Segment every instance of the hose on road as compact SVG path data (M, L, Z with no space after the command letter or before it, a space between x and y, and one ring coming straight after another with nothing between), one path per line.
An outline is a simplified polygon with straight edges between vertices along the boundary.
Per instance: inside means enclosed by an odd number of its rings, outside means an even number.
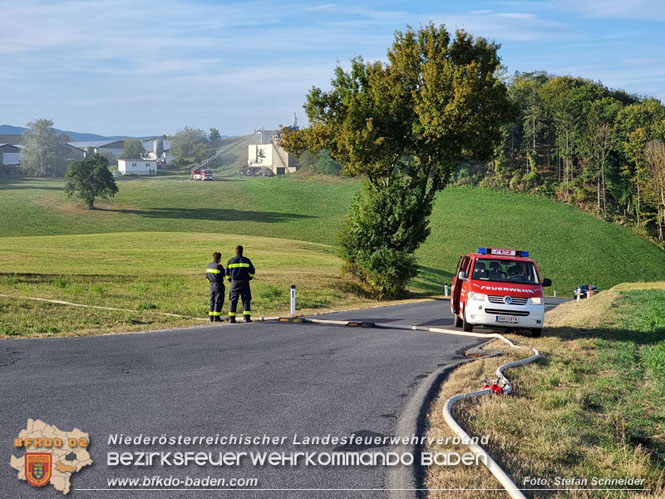
M448 399L444 405L443 415L446 422L455 434L459 436L471 451L480 459L513 499L527 499L520 489L498 464L492 458L482 446L473 443L470 437L452 416L451 410L457 401L481 396L494 393L489 387L481 390L453 396ZM529 349L515 343L499 333L481 333L465 332L443 328L370 322L304 318L298 318L298 321L332 325L340 325L350 327L374 327L388 329L408 330L484 338L493 338L501 340L512 348L521 349ZM501 365L496 371L497 377L504 382L503 393L508 394L512 392L512 385L503 372L509 368L530 363L536 360L541 356L539 350L531 349L534 354L526 358Z

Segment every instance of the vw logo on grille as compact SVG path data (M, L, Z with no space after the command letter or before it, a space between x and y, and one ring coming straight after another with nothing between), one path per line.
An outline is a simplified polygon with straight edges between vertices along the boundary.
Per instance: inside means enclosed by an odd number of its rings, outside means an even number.
M509 296L505 296L503 300L505 304L509 305L512 304L513 298Z

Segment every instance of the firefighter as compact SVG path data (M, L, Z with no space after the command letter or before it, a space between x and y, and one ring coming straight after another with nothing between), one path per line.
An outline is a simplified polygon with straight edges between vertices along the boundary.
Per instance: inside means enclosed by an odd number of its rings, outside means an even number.
M235 249L236 256L232 258L228 261L226 272L227 279L231 282L230 294L229 298L230 302L228 315L231 323L236 323L236 313L238 298L242 298L243 312L245 322L251 322L251 295L249 281L254 278L255 269L250 259L243 256L243 247L239 244Z
M225 271L223 266L220 263L222 254L219 252L213 252L213 261L208 266L206 270L206 276L210 284L210 301L209 318L211 322L221 322L221 310L223 305L225 289L224 282Z

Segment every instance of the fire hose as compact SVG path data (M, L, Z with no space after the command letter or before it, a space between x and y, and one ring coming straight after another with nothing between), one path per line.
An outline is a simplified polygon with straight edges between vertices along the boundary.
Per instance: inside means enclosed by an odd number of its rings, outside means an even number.
M488 394L508 394L512 392L512 385L507 377L503 374L505 370L513 367L530 363L540 358L540 352L535 349L531 349L534 354L526 358L504 364L497 368L496 372L497 378L491 385L486 381L484 386L481 390L453 396L444 403L443 415L446 422L453 431L463 442L467 442L467 447L480 459L513 499L527 499L520 489L498 464L492 458L483 447L474 443L471 438L457 422L451 414L452 407L459 400L477 397ZM384 323L363 322L302 318L280 318L280 321L298 321L355 327L368 327L420 331L484 338L494 338L503 341L512 348L527 349L527 347L518 345L499 333L484 333L462 332L456 330L432 327L403 325Z

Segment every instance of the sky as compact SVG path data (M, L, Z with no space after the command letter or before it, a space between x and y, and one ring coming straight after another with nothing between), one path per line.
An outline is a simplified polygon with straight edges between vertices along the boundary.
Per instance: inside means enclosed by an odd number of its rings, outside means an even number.
M578 76L603 82L606 86L665 100L665 0L437 1L268 1L234 2L203 0L0 0L0 96L0 123L21 126L36 118L50 118L57 128L108 135L150 135L171 134L185 126L219 129L222 134L237 135L290 123L295 111L301 124L306 120L302 106L312 85L327 89L336 64L346 65L354 55L370 60L383 59L396 31L434 21L452 30L459 28L501 43L500 57L510 73L543 70L553 74Z

